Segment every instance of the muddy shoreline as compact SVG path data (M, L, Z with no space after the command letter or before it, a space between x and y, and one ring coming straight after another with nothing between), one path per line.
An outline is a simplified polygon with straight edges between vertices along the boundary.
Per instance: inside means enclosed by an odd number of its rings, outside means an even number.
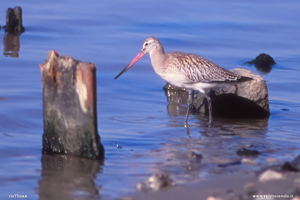
M285 173L282 179L278 180L272 180L264 182L261 182L256 174L248 174L236 173L238 174L216 175L208 177L196 183L179 185L154 192L139 192L120 198L126 200L137 200L141 199L146 200L172 200L177 199L200 200L229 200L264 199L286 199L296 199L300 197L300 173Z

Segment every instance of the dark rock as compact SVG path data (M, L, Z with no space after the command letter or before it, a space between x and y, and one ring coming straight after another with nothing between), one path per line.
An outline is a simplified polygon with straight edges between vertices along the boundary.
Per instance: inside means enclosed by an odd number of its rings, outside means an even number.
M290 162L285 162L281 167L281 171L284 172L298 172L299 170L293 166Z
M270 55L263 53L259 55L254 59L254 60L246 62L246 64L250 64L255 66L257 70L265 73L269 73L274 65L277 63L275 61Z
M291 164L292 166L300 171L300 155L298 156L291 161Z
M262 173L268 170L270 170L278 172L299 172L300 170L295 167L294 165L289 162L284 162L283 164L273 165L267 167L261 170L259 173Z
M242 156L256 156L260 154L261 153L257 150L253 150L245 148L241 148L243 149L239 149L237 152L237 155Z
M258 105L254 102L243 97L242 97L232 94L215 95L215 93L211 93L212 102L213 106L212 106L214 116L226 117L235 118L259 119L269 118L270 113L265 110L261 107L257 106ZM206 108L205 113L207 113L208 112Z
M189 157L193 158L198 161L202 161L200 160L204 157L199 153L193 152L191 152L189 156Z
M241 164L241 161L239 160L235 161L234 161L226 163L218 164L218 167L227 167L233 165L237 165Z

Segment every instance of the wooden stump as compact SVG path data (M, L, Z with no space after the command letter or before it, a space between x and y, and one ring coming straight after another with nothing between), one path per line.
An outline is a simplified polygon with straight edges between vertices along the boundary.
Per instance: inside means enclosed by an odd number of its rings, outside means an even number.
M17 6L14 9L10 8L7 9L6 16L6 21L5 32L14 33L21 33L25 31L24 27L23 26L22 15L22 11L21 7Z
M103 158L104 154L104 149L100 141L100 137L97 130L96 86L96 66L92 63L85 63L68 56L59 56L58 52L54 51L49 51L47 59L40 65L42 81L43 101L43 120L44 124L43 145L43 153L50 153L67 154L94 159L99 158Z
M6 14L6 24L4 27L5 30L5 34L3 38L4 51L3 55L17 58L18 56L19 58L20 40L20 36L25 30L23 26L22 17L22 11L21 7L16 6L18 7L12 8L8 8Z

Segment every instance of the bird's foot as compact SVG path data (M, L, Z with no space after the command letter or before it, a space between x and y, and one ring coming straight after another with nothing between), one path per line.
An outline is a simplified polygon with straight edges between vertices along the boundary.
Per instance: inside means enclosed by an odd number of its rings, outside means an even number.
M185 126L185 128L189 128L189 126L186 120L185 122L184 128Z

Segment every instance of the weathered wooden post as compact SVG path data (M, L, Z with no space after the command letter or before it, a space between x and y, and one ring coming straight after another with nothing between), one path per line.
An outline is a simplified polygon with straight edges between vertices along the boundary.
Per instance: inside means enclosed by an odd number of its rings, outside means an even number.
M14 9L10 8L7 9L6 16L6 21L5 32L14 33L21 33L25 31L24 27L23 26L22 15L22 11L21 7L17 6Z
M47 58L40 66L41 70L43 98L43 120L44 124L43 145L43 153L49 153L66 154L95 159L104 157L104 149L100 141L100 137L97 130L96 85L96 69L93 63L85 63L68 56L59 56L58 52L54 51L49 51Z
M20 48L20 35L26 30L23 26L22 14L22 10L21 7L16 6L15 8L8 8L6 14L6 25L4 26L5 30L5 34L3 38L4 53L2 53L6 56L15 57L19 57L18 53Z

